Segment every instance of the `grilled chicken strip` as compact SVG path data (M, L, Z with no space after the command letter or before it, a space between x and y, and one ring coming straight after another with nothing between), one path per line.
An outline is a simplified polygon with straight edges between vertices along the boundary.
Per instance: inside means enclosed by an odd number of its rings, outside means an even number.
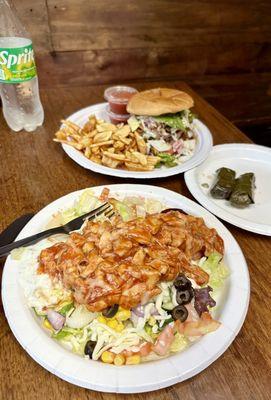
M74 299L80 304L85 304L90 311L100 311L111 305L116 304L128 309L144 303L161 292L157 284L162 281L172 281L181 271L201 285L207 283L209 279L208 274L199 267L190 262L214 251L223 254L224 250L223 240L217 233L215 229L211 229L206 226L203 219L184 214L177 211L170 212L148 215L144 218L137 218L124 223L118 215L109 221L91 221L86 224L82 233L75 232L70 234L66 242L61 242L42 251L39 258L39 272L47 274L62 281L65 287L73 291Z

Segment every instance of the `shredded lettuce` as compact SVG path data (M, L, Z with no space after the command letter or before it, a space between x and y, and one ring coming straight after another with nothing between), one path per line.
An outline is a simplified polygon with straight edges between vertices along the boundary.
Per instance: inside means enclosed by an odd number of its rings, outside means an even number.
M97 197L96 197L91 189L88 189L83 192L79 198L75 203L74 208L76 215L80 216L90 211L91 210L96 208L101 203Z
M157 338L158 334L158 333L153 332L153 327L148 324L145 324L144 329L147 334L154 340Z
M186 116L184 112L178 112L180 113L170 114L166 114L159 116L153 118L158 122L161 122L172 128L177 129L182 131L186 131L188 128L188 124L186 118Z
M151 199L146 199L144 205L147 214L153 214L161 212L165 207L160 201Z
M58 212L50 223L50 227L54 226L63 225L76 218L96 208L102 204L97 197L96 197L91 189L86 189L74 203L73 206L65 210Z
M209 274L209 280L208 285L215 290L220 289L223 284L224 280L229 276L229 270L221 261L223 257L222 255L217 252L212 252L206 260L202 265L201 267L203 270Z
M36 307L32 307L35 313L38 317L45 317L46 315L46 313L41 311L37 308Z
M19 260L20 260L23 255L23 254L26 250L26 248L24 247L20 247L18 248L17 248L11 251L11 256L12 260L18 261Z
M160 156L160 161L157 163L155 167L158 168L164 165L167 167L173 167L177 165L176 158L174 155L171 155L167 153L158 153L159 158Z
M136 131L139 128L140 124L140 123L135 116L131 116L128 120L127 122L132 132Z
M178 331L177 333L176 331L174 340L172 343L170 349L171 352L178 352L184 350L187 346L189 342L187 338L183 335L181 335Z
M63 329L62 330L56 333L53 333L52 336L54 339L59 340L63 340L65 338L67 339L68 336L72 335L71 333Z
M123 220L124 221L128 221L134 218L135 216L133 209L123 202L119 201L115 199L111 199L111 201Z
M93 313L88 310L86 306L81 304L82 305L77 306L74 311L70 315L66 317L66 326L70 327L71 328L78 329L82 328L87 325L97 317L97 313Z
M64 305L63 306L60 310L57 311L64 316L74 307L74 303L72 302L70 302Z
M169 323L174 322L173 318L169 318L164 320L162 325L158 327L160 328L159 329L160 331L164 329Z

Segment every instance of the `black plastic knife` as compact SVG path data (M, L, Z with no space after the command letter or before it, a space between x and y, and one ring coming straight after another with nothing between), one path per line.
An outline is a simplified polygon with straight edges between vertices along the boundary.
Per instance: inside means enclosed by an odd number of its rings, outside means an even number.
M27 223L35 214L25 214L18 218L14 221L5 229L3 231L0 235L0 246L3 246L8 244L14 241L22 229Z

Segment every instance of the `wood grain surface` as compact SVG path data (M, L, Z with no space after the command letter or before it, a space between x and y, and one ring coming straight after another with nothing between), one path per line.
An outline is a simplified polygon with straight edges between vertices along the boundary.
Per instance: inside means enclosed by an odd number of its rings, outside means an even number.
M270 399L271 387L270 373L271 361L271 345L270 341L271 323L270 313L271 305L270 289L271 285L270 263L271 255L271 244L269 238L244 231L229 224L225 224L237 240L241 247L247 260L251 279L251 299L248 314L242 329L231 346L220 358L204 371L193 378L169 388L147 394L129 395L104 394L79 388L63 381L46 371L28 356L15 339L5 319L2 306L0 312L0 399L7 400L111 400L122 399L141 400L147 398L151 400L266 400ZM99 175L83 169L66 156L60 146L52 141L54 133L58 127L60 119L83 107L102 101L104 86L80 87L49 89L41 91L42 100L45 108L45 124L35 133L11 133L0 115L0 174L1 181L0 200L1 230L17 217L25 213L37 211L52 201L72 191L96 185L127 182L127 180ZM189 91L195 99L195 110L199 116L208 126L212 132L215 144L233 142L248 142L247 137L200 97L183 83L162 82L164 86L172 86ZM150 184L167 188L192 198L184 182L183 175L146 182ZM138 89L157 86L155 83L137 85Z
M177 80L184 79L191 84L215 106L229 118L240 126L271 123L270 80L271 66L271 2L267 0L169 0L116 0L112 1L106 0L13 0L20 18L27 28L33 41L38 67L40 85L46 87L64 86L93 85L123 81ZM211 95L209 83L213 82ZM233 102L235 98L238 106Z

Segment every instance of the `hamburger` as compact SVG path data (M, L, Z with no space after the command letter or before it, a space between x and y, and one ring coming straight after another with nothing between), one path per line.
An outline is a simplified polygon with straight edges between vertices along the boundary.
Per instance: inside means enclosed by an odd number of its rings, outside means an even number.
M190 110L193 106L194 102L191 96L185 92L174 89L164 88L157 88L140 92L132 96L127 106L127 110L132 116L127 120L132 131L137 130L142 136L146 142L148 147L148 153L160 156L161 161L158 166L164 165L168 167L174 166L187 160L193 155L196 145L196 138L193 123L195 116Z

